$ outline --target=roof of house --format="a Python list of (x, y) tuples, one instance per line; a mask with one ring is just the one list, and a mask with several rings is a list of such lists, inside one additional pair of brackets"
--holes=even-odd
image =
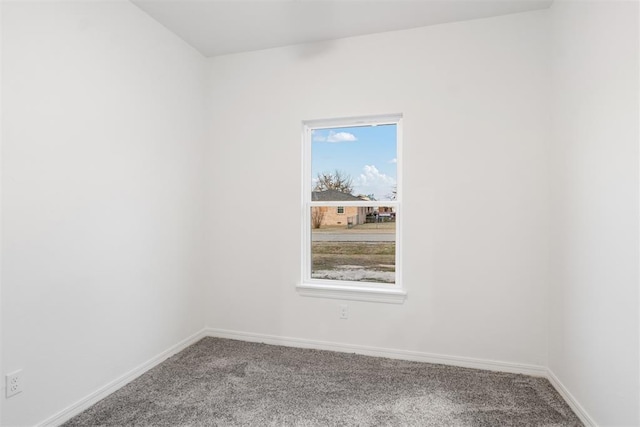
[(353, 195), (336, 190), (330, 189), (331, 190), (319, 191), (312, 191), (312, 201), (362, 201), (362, 199)]

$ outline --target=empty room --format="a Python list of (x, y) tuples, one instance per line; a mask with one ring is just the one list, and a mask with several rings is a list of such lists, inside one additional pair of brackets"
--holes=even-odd
[(2, 426), (388, 425), (393, 426), (640, 426), (640, 234), (639, 5), (637, 1), (528, 0), (302, 1), (136, 0), (20, 1), (0, 1), (1, 138), (0, 327), (2, 387), (0, 422)]

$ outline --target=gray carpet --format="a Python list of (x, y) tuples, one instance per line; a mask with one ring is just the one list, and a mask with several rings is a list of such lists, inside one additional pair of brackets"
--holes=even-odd
[(65, 426), (267, 426), (343, 426), (347, 425), (434, 426), (577, 426), (583, 425), (546, 379), (527, 376), (315, 350), (293, 348), (214, 338), (205, 338), (166, 361), (67, 422)]

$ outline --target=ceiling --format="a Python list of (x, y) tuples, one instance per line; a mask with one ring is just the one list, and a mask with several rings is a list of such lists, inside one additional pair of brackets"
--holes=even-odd
[(206, 56), (212, 56), (343, 38), (353, 36), (405, 29), (451, 22), (468, 20), (548, 8), (553, 0), (329, 0), (295, 0), (291, 1), (261, 0), (131, 0), (137, 6)]

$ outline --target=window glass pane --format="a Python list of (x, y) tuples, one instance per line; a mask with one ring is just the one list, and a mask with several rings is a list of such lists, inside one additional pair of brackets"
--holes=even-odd
[(311, 207), (311, 278), (319, 279), (388, 283), (395, 284), (396, 211), (395, 207), (381, 205), (376, 207), (360, 206), (344, 206), (344, 214), (337, 214), (336, 207), (324, 206)]
[(395, 200), (397, 172), (397, 124), (372, 126), (344, 127), (329, 129), (314, 129), (311, 136), (311, 201), (347, 201), (370, 200)]

